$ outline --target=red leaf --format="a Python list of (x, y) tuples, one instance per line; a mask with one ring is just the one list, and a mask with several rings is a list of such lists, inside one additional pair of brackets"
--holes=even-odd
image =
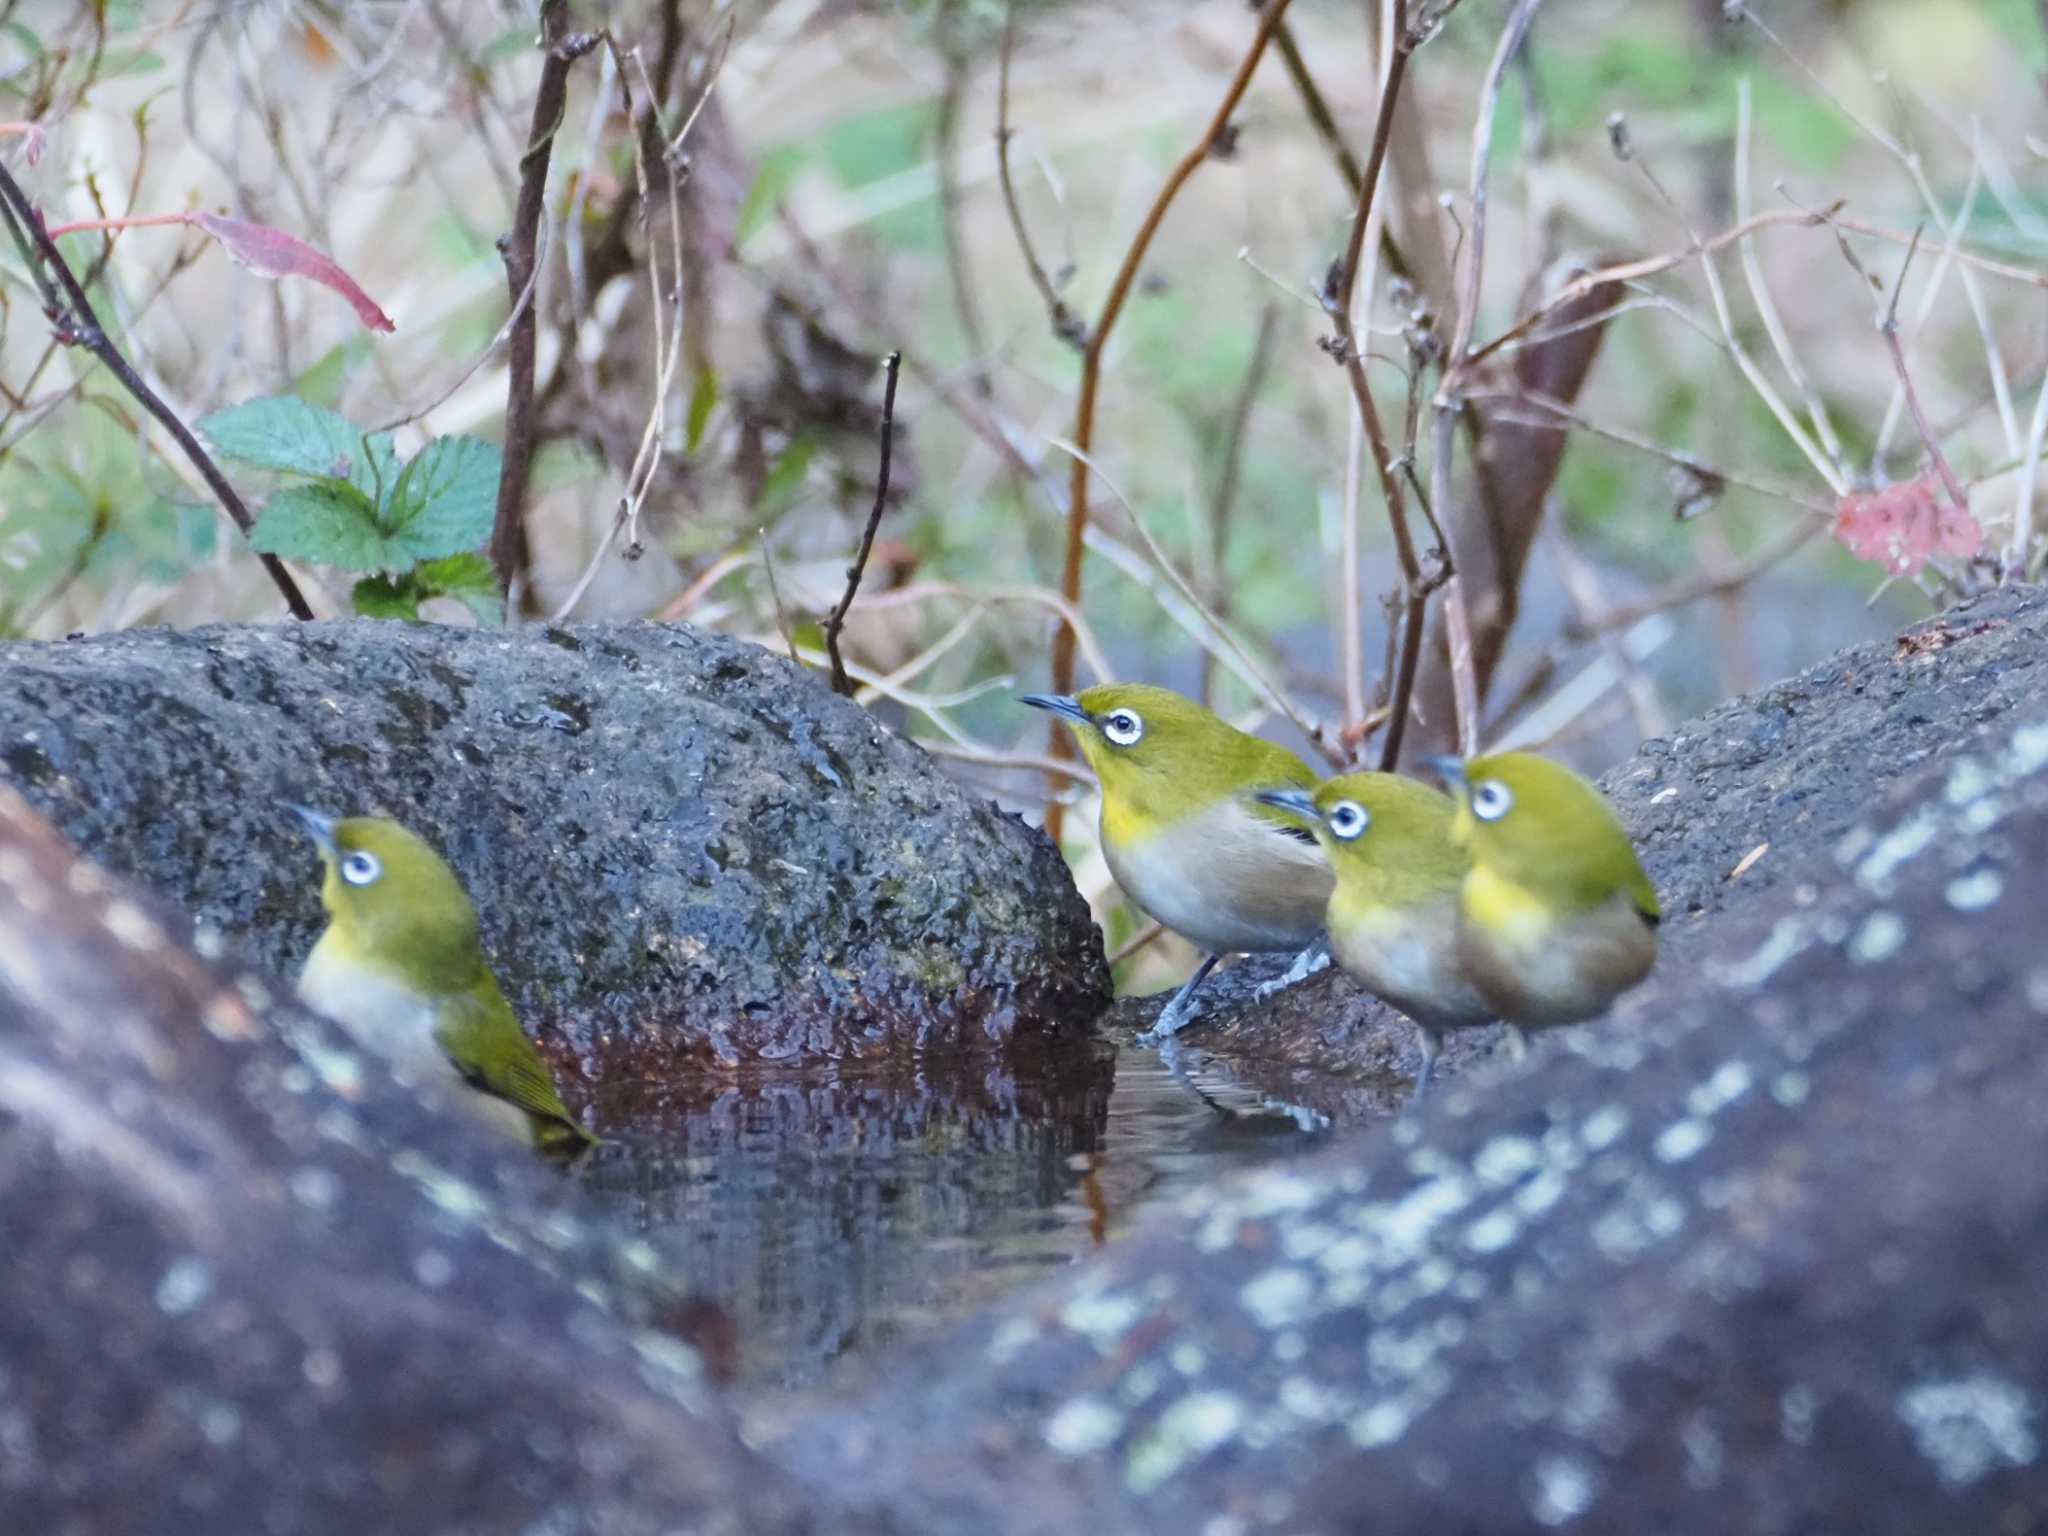
[(1966, 559), (1982, 551), (1983, 534), (1972, 513), (1943, 497), (1932, 474), (1872, 492), (1851, 491), (1840, 498), (1833, 528), (1834, 537), (1857, 557), (1882, 564), (1893, 576), (1909, 576), (1918, 572), (1935, 552)]
[(366, 328), (387, 332), (395, 331), (395, 325), (340, 266), (321, 252), (293, 236), (264, 225), (198, 211), (190, 220), (220, 242), (235, 261), (260, 275), (275, 279), (291, 276), (306, 277), (337, 292), (351, 304)]

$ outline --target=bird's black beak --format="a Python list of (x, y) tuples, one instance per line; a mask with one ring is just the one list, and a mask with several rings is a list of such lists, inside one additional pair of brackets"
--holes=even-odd
[(323, 855), (331, 855), (336, 851), (335, 834), (338, 819), (321, 813), (301, 804), (284, 802), (286, 808), (293, 812), (303, 824), (307, 832)]
[(1320, 818), (1310, 791), (1297, 788), (1257, 790), (1253, 797), (1261, 803), (1299, 815), (1313, 825), (1319, 822)]
[(1020, 703), (1050, 712), (1078, 724), (1089, 724), (1089, 715), (1074, 696), (1029, 694), (1020, 696)]
[(1433, 772), (1453, 791), (1462, 790), (1466, 784), (1466, 774), (1462, 760), (1453, 755), (1430, 755), (1419, 759), (1421, 765)]

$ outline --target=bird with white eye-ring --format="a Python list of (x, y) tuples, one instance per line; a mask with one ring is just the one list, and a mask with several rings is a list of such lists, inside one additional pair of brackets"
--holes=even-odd
[(1504, 1019), (1523, 1028), (1545, 1028), (1592, 1019), (1649, 973), (1657, 953), (1658, 899), (1622, 825), (1595, 786), (1562, 766), (1528, 753), (1504, 753), (1469, 760), (1431, 759), (1460, 802), (1450, 836), (1470, 856), (1471, 867), (1460, 888), (1459, 961), (1474, 985)]
[(1367, 771), (1334, 778), (1314, 789), (1276, 788), (1259, 792), (1259, 801), (1313, 819), (1318, 841), (1336, 876), (1325, 919), (1333, 955), (1348, 975), (1411, 1019), (1417, 1028), (1421, 1059), (1411, 1104), (1425, 1093), (1446, 1031), (1491, 1024), (1495, 1012), (1464, 975), (1457, 952), (1458, 901), (1468, 862), (1449, 837), (1457, 806), (1448, 796), (1414, 779)]
[(1202, 706), (1160, 687), (1109, 683), (1069, 696), (1030, 695), (1021, 701), (1065, 719), (1101, 788), (1100, 845), (1112, 876), (1136, 907), (1205, 951), (1203, 960), (1159, 1016), (1148, 1037), (1166, 1039), (1187, 1024), (1196, 990), (1224, 955), (1242, 952), (1302, 952), (1295, 971), (1311, 970), (1332, 876), (1302, 818), (1259, 805), (1251, 791), (1268, 785), (1311, 787), (1317, 777), (1294, 753), (1237, 729)]

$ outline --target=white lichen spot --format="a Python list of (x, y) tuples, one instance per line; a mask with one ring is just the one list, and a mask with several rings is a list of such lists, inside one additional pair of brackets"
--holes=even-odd
[(149, 953), (161, 948), (167, 940), (162, 926), (139, 907), (126, 899), (116, 898), (107, 905), (102, 914), (103, 925), (125, 948), (141, 953)]
[(1773, 1081), (1771, 1092), (1774, 1098), (1782, 1107), (1793, 1108), (1803, 1104), (1811, 1091), (1811, 1080), (1804, 1071), (1788, 1070), (1779, 1074)]
[(413, 1271), (417, 1279), (424, 1285), (432, 1289), (438, 1289), (450, 1283), (455, 1276), (456, 1268), (452, 1260), (438, 1249), (426, 1249), (414, 1256)]
[(243, 1415), (233, 1404), (217, 1400), (208, 1402), (200, 1411), (197, 1422), (201, 1434), (212, 1447), (224, 1449), (232, 1446), (239, 1441), (243, 1427)]
[(1186, 1377), (1192, 1377), (1201, 1373), (1207, 1364), (1205, 1352), (1195, 1344), (1183, 1342), (1174, 1346), (1169, 1355), (1169, 1362), (1175, 1371)]
[(2038, 965), (2027, 973), (2024, 984), (2024, 993), (2029, 1007), (2038, 1013), (2048, 1014), (2048, 965)]
[(2013, 778), (2029, 777), (2048, 765), (2048, 722), (2024, 725), (2015, 732), (2002, 764), (2005, 773)]
[(1688, 1109), (1696, 1116), (1709, 1117), (1747, 1092), (1754, 1080), (1746, 1063), (1735, 1060), (1721, 1064), (1706, 1082), (1694, 1088), (1688, 1095)]
[(210, 924), (198, 923), (192, 928), (191, 939), (192, 947), (197, 954), (208, 961), (218, 961), (226, 953), (226, 940), (222, 931)]
[(1881, 963), (1897, 954), (1906, 942), (1907, 930), (1905, 923), (1896, 915), (1884, 909), (1870, 913), (1849, 941), (1848, 953), (1852, 961), (1863, 964)]
[(1542, 1458), (1534, 1467), (1530, 1510), (1535, 1519), (1544, 1526), (1559, 1527), (1568, 1524), (1586, 1513), (1598, 1497), (1599, 1483), (1597, 1470), (1581, 1458), (1560, 1455)]
[(1712, 1137), (1711, 1126), (1704, 1121), (1689, 1117), (1675, 1122), (1658, 1135), (1653, 1144), (1653, 1150), (1656, 1157), (1665, 1164), (1675, 1164), (1689, 1159), (1706, 1146)]
[(1721, 1437), (1704, 1416), (1697, 1415), (1690, 1419), (1681, 1434), (1680, 1441), (1687, 1458), (1686, 1479), (1689, 1486), (1702, 1491), (1711, 1490), (1721, 1482), (1725, 1464), (1725, 1455)]
[(332, 1171), (318, 1166), (307, 1166), (295, 1170), (290, 1177), (288, 1184), (292, 1197), (302, 1205), (315, 1209), (328, 1209), (336, 1203), (340, 1192), (340, 1180)]
[(1758, 988), (1786, 963), (1806, 949), (1811, 942), (1807, 923), (1796, 914), (1779, 919), (1761, 945), (1747, 957), (1731, 963), (1715, 963), (1709, 967), (1723, 988), (1744, 990)]
[(2022, 1386), (1984, 1370), (1963, 1377), (1921, 1382), (1900, 1392), (1894, 1407), (1907, 1426), (1921, 1454), (1933, 1464), (1942, 1481), (1952, 1487), (1967, 1487), (1998, 1468), (2024, 1466), (2036, 1461), (2040, 1448), (2034, 1424), (2039, 1412), (2031, 1394)]
[(1024, 1349), (1039, 1339), (1040, 1331), (1036, 1323), (1029, 1318), (1013, 1317), (1005, 1321), (991, 1338), (985, 1352), (990, 1363), (997, 1366), (1007, 1365)]
[(1624, 1133), (1629, 1122), (1628, 1112), (1618, 1104), (1607, 1104), (1592, 1112), (1581, 1125), (1578, 1137), (1587, 1151), (1600, 1151), (1612, 1144)]
[(1951, 880), (1945, 890), (1945, 898), (1952, 908), (1961, 912), (1975, 912), (1985, 910), (1996, 902), (2003, 893), (2003, 880), (2001, 874), (1994, 868), (1983, 868)]
[(1384, 1260), (1396, 1263), (1408, 1261), (1425, 1251), (1437, 1225), (1469, 1204), (1473, 1193), (1469, 1181), (1454, 1172), (1426, 1180), (1394, 1204), (1370, 1208), (1376, 1213), (1372, 1228), (1381, 1241)]
[(1527, 1174), (1541, 1163), (1541, 1152), (1536, 1142), (1524, 1136), (1503, 1135), (1491, 1138), (1474, 1159), (1473, 1169), (1482, 1182), (1497, 1187), (1511, 1183)]
[(1520, 1221), (1511, 1209), (1503, 1207), (1490, 1211), (1473, 1222), (1465, 1229), (1464, 1238), (1466, 1246), (1478, 1253), (1493, 1253), (1505, 1248), (1513, 1242), (1520, 1230)]
[(1070, 1330), (1089, 1338), (1100, 1348), (1110, 1345), (1133, 1325), (1142, 1314), (1143, 1309), (1136, 1299), (1111, 1292), (1091, 1293), (1082, 1294), (1069, 1301), (1060, 1314), (1061, 1323)]
[(1354, 1417), (1348, 1425), (1348, 1433), (1354, 1444), (1363, 1449), (1371, 1449), (1394, 1443), (1404, 1434), (1412, 1418), (1404, 1403), (1396, 1399), (1388, 1399), (1377, 1403)]
[(1890, 895), (1892, 877), (1901, 867), (1931, 846), (1942, 832), (1942, 817), (1930, 807), (1923, 805), (1878, 840), (1857, 866), (1856, 877), (1866, 890), (1881, 898)]
[(1563, 1172), (1556, 1168), (1545, 1168), (1515, 1192), (1511, 1203), (1524, 1217), (1533, 1218), (1548, 1210), (1562, 1198), (1568, 1186)]
[(1321, 1250), (1315, 1257), (1316, 1265), (1332, 1277), (1359, 1273), (1370, 1266), (1373, 1252), (1372, 1244), (1363, 1236), (1351, 1235), (1339, 1239)]
[(1283, 1364), (1293, 1364), (1307, 1353), (1306, 1337), (1297, 1330), (1285, 1330), (1276, 1335), (1273, 1344), (1273, 1354), (1276, 1360)]
[(1791, 1444), (1801, 1446), (1810, 1445), (1818, 1404), (1815, 1393), (1805, 1386), (1792, 1386), (1781, 1394), (1779, 1407), (1782, 1436)]
[(1305, 1271), (1289, 1268), (1274, 1268), (1246, 1283), (1240, 1291), (1241, 1303), (1259, 1325), (1269, 1330), (1288, 1328), (1301, 1321), (1307, 1314), (1315, 1292), (1314, 1282)]
[(205, 1261), (195, 1256), (181, 1256), (167, 1266), (154, 1291), (155, 1303), (161, 1312), (174, 1317), (188, 1315), (202, 1305), (213, 1292), (213, 1278), (211, 1269)]
[[(689, 1383), (701, 1382), (705, 1377), (704, 1361), (696, 1349), (672, 1335), (652, 1330), (637, 1330), (631, 1337), (631, 1343), (643, 1366), (643, 1381), (647, 1370)], [(648, 1384), (664, 1389), (673, 1383), (655, 1381)]]
[(1124, 1416), (1115, 1408), (1096, 1397), (1083, 1397), (1064, 1403), (1046, 1422), (1043, 1432), (1046, 1443), (1055, 1454), (1070, 1457), (1091, 1455), (1114, 1443), (1123, 1426)]
[(1207, 1391), (1187, 1395), (1170, 1406), (1131, 1452), (1126, 1465), (1126, 1483), (1132, 1492), (1142, 1496), (1230, 1439), (1244, 1420), (1243, 1408), (1238, 1399), (1227, 1392)]
[(1202, 1536), (1246, 1536), (1247, 1527), (1242, 1519), (1234, 1515), (1226, 1514), (1219, 1514), (1207, 1521), (1202, 1528)]
[(1949, 772), (1943, 788), (1943, 798), (1951, 807), (1962, 807), (1995, 789), (1997, 780), (1979, 759), (1966, 756), (1955, 762)]
[(317, 1389), (330, 1389), (340, 1382), (342, 1374), (342, 1362), (338, 1352), (326, 1346), (317, 1346), (305, 1352), (301, 1364), (302, 1374), (308, 1383)]
[(1149, 1362), (1138, 1365), (1126, 1373), (1121, 1384), (1121, 1392), (1124, 1402), (1132, 1408), (1136, 1408), (1157, 1394), (1165, 1383), (1163, 1373), (1157, 1365)]

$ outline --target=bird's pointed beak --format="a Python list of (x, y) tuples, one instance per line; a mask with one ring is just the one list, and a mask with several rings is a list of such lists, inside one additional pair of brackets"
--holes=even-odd
[(1262, 803), (1301, 816), (1314, 826), (1320, 819), (1311, 792), (1298, 788), (1256, 790), (1253, 798)]
[(1064, 695), (1027, 694), (1020, 696), (1020, 702), (1031, 707), (1047, 711), (1078, 724), (1088, 724), (1089, 716), (1076, 697)]
[(1463, 761), (1454, 755), (1429, 755), (1420, 759), (1422, 765), (1437, 775), (1453, 791), (1462, 790), (1466, 784), (1466, 775)]
[(304, 805), (290, 802), (284, 802), (285, 807), (295, 814), (319, 849), (324, 854), (332, 854), (336, 849), (335, 836), (337, 819), (314, 810)]

